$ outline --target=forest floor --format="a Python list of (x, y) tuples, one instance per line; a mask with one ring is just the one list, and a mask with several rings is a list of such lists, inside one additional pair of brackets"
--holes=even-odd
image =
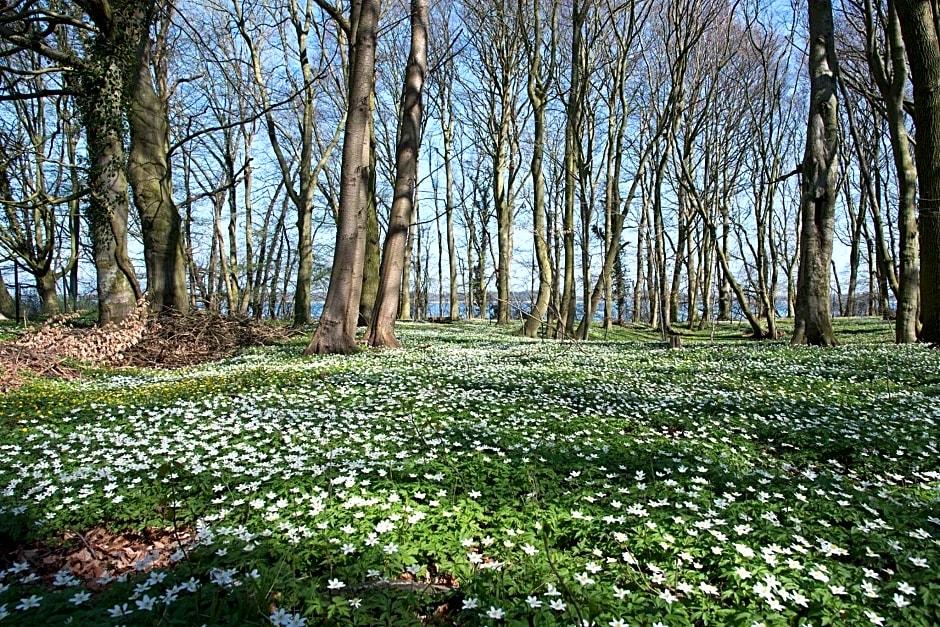
[(0, 396), (0, 625), (601, 625), (940, 625), (940, 352), (924, 346), (894, 346), (888, 322), (855, 319), (838, 323), (839, 348), (819, 349), (745, 340), (742, 325), (724, 325), (686, 335), (683, 350), (667, 350), (651, 330), (619, 327), (580, 343), (522, 339), (486, 323), (400, 324), (403, 351), (366, 351), (350, 357), (300, 357), (309, 335), (283, 338), (278, 345), (249, 348), (220, 361), (169, 369), (97, 367), (68, 362), (81, 375), (71, 379), (27, 376), (20, 387)]

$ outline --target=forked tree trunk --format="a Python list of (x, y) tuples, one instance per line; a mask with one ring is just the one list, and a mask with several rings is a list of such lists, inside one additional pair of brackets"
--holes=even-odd
[(427, 54), (429, 11), (428, 0), (411, 0), (411, 48), (404, 81), (398, 143), (396, 153), (396, 176), (393, 203), (383, 253), (379, 287), (374, 315), (366, 336), (367, 344), (376, 347), (396, 348), (401, 346), (394, 333), (405, 260), (404, 251), (414, 207), (414, 196), (417, 179), (417, 167), (423, 109), (422, 93), (427, 67)]
[[(526, 314), (521, 333), (525, 337), (533, 338), (537, 336), (543, 320), (546, 316), (552, 292), (553, 277), (546, 235), (546, 222), (545, 217), (546, 205), (545, 190), (546, 186), (543, 165), (546, 137), (546, 112), (548, 101), (548, 87), (552, 78), (550, 74), (546, 77), (542, 75), (541, 41), (542, 37), (541, 20), (541, 13), (538, 0), (532, 5), (533, 17), (533, 37), (531, 42), (526, 42), (529, 64), (527, 92), (533, 112), (534, 124), (534, 134), (531, 159), (533, 228), (533, 235), (536, 259), (538, 267), (538, 287), (537, 296), (531, 310)], [(520, 15), (522, 6), (520, 1)]]
[(805, 152), (802, 167), (800, 265), (799, 266), (794, 331), (791, 343), (831, 346), (837, 344), (831, 321), (830, 266), (832, 258), (838, 173), (839, 129), (836, 75), (838, 70), (835, 52), (831, 2), (827, 0), (809, 0), (810, 47), (809, 62), (811, 96)]
[(128, 176), (134, 192), (134, 200), (141, 222), (147, 278), (147, 295), (152, 311), (158, 314), (166, 310), (186, 312), (189, 307), (180, 215), (173, 201), (169, 148), (169, 134), (168, 115), (165, 102), (154, 89), (151, 67), (149, 24), (149, 19), (141, 30), (136, 52), (136, 70), (131, 76), (130, 103), (128, 118), (131, 139), (128, 166)]
[(377, 29), (380, 6), (380, 0), (353, 0), (350, 23), (355, 26), (351, 35), (351, 74), (349, 82), (348, 106), (341, 169), (340, 201), (334, 257), (329, 286), (319, 325), (304, 354), (348, 354), (357, 350), (355, 333), (358, 320), (364, 258), (365, 230), (365, 213), (364, 190), (370, 179), (369, 120), (372, 114), (371, 98), (373, 93)]
[(915, 155), (919, 193), (918, 221), (920, 242), (920, 302), (922, 327), (918, 339), (929, 342), (940, 342), (940, 90), (936, 89), (940, 81), (940, 40), (935, 3), (928, 0), (894, 0), (909, 61), (914, 101), (914, 119), (916, 140)]

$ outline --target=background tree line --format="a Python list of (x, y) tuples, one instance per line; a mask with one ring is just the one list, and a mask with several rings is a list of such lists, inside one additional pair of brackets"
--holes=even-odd
[[(522, 334), (585, 338), (595, 311), (602, 311), (605, 325), (644, 321), (665, 332), (741, 316), (757, 337), (778, 337), (777, 317), (796, 317), (795, 342), (833, 344), (830, 314), (895, 317), (897, 342), (940, 341), (939, 236), (940, 104), (929, 87), (940, 77), (937, 2), (921, 0), (848, 0), (768, 5), (755, 0), (403, 2), (306, 0), (190, 2), (186, 0), (15, 0), (0, 8), (0, 267), (29, 275), (44, 314), (75, 307), (85, 292), (96, 293), (100, 323), (125, 319), (145, 292), (156, 313), (199, 308), (310, 323), (315, 304), (322, 314), (311, 352), (352, 351), (357, 325), (369, 325), (368, 342), (393, 346), (395, 318), (491, 316), (500, 324), (520, 324)], [(11, 317), (12, 298), (0, 272), (0, 311)]]

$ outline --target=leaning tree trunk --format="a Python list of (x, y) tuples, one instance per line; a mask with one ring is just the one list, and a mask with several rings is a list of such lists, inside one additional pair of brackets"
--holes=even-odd
[(928, 0), (894, 0), (909, 61), (914, 102), (915, 158), (919, 191), (919, 204), (918, 219), (920, 243), (920, 302), (922, 327), (918, 336), (921, 341), (940, 342), (940, 88), (940, 39), (937, 22), (938, 17), (932, 8), (936, 4)]
[(802, 169), (800, 261), (797, 284), (797, 297), (792, 344), (836, 345), (836, 340), (831, 323), (830, 268), (833, 244), (838, 175), (839, 129), (836, 74), (838, 70), (834, 44), (832, 9), (830, 0), (809, 0), (810, 48), (809, 63), (811, 97), (805, 150)]
[(334, 256), (329, 287), (317, 330), (305, 351), (306, 354), (350, 354), (356, 350), (355, 332), (358, 320), (364, 258), (365, 207), (363, 190), (369, 183), (371, 169), (368, 146), (369, 119), (372, 114), (371, 98), (374, 87), (374, 77), (377, 29), (380, 6), (380, 0), (353, 0), (350, 24), (357, 25), (351, 36), (351, 73), (349, 83), (348, 106), (342, 159), (339, 208)]
[(414, 195), (416, 186), (418, 154), (421, 138), (421, 125), (423, 110), (422, 93), (427, 67), (428, 22), (429, 16), (428, 0), (411, 0), (411, 48), (403, 86), (399, 139), (396, 152), (396, 176), (393, 201), (383, 253), (379, 287), (374, 315), (365, 339), (370, 346), (396, 348), (400, 346), (394, 332), (404, 271), (406, 241), (414, 207)]
[(186, 312), (189, 307), (181, 219), (172, 197), (172, 185), (169, 155), (169, 135), (168, 114), (165, 102), (154, 89), (150, 61), (150, 43), (149, 29), (145, 27), (141, 29), (136, 58), (137, 67), (131, 78), (128, 120), (131, 138), (128, 165), (128, 175), (134, 194), (134, 200), (141, 222), (147, 278), (147, 296), (153, 312), (158, 314), (167, 310)]

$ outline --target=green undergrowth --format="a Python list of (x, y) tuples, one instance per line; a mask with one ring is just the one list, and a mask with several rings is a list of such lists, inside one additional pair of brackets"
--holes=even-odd
[[(940, 620), (940, 501), (938, 446), (940, 353), (923, 346), (893, 346), (886, 322), (854, 320), (839, 329), (846, 345), (826, 350), (747, 341), (735, 327), (689, 334), (683, 350), (666, 350), (650, 330), (617, 327), (603, 340), (584, 343), (524, 340), (485, 323), (401, 324), (403, 351), (368, 351), (349, 357), (301, 357), (297, 345), (253, 349), (231, 360), (183, 370), (98, 372), (82, 382), (35, 381), (0, 400), (0, 543), (10, 548), (0, 564), (0, 624), (161, 625), (755, 625), (937, 624)], [(180, 530), (195, 535), (127, 573), (108, 573), (98, 583), (44, 568), (29, 546), (59, 547), (66, 535), (97, 527), (112, 531)]]

